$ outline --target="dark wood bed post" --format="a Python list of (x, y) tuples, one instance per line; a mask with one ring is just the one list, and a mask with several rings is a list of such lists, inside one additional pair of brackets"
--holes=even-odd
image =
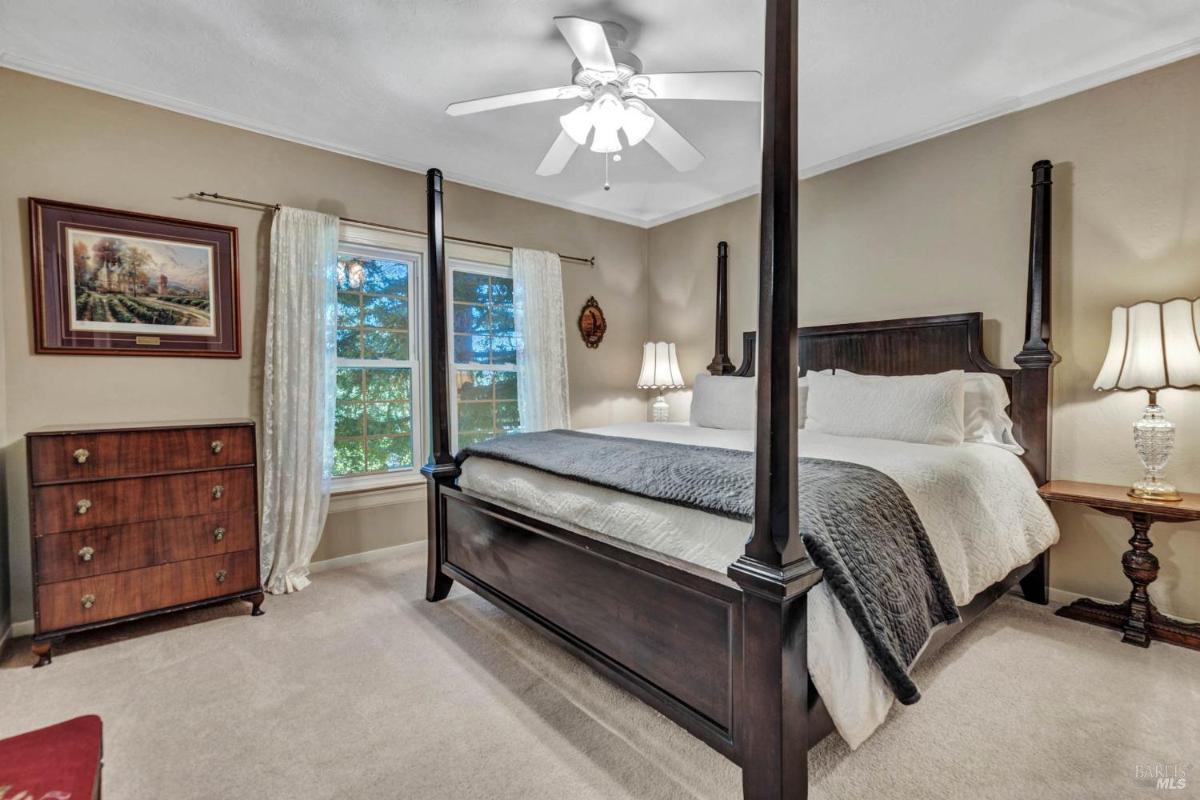
[[(1049, 480), (1051, 409), (1051, 370), (1060, 358), (1051, 347), (1051, 286), (1052, 162), (1041, 159), (1032, 166), (1033, 171), (1025, 340), (1022, 350), (1014, 359), (1020, 368), (1013, 377), (1013, 404), (1020, 412), (1021, 426), (1014, 432), (1026, 451), (1023, 459), (1039, 485)], [(1021, 581), (1022, 591), (1028, 600), (1044, 604), (1049, 602), (1049, 550), (1041, 555), (1033, 572)]]
[(735, 370), (728, 354), (728, 244), (722, 240), (717, 247), (717, 282), (715, 316), (715, 333), (714, 356), (707, 368), (711, 375), (729, 375)]
[(767, 0), (766, 8), (761, 207), (755, 511), (752, 534), (741, 557), (728, 568), (728, 575), (743, 588), (743, 664), (737, 741), (743, 773), (744, 800), (802, 800), (808, 796), (807, 750), (809, 745), (806, 593), (821, 580), (821, 573), (808, 556), (798, 533), (797, 390), (798, 353), (797, 348), (797, 42), (798, 0)]
[(431, 422), (429, 460), (420, 470), (427, 477), (428, 539), (426, 600), (434, 602), (444, 599), (452, 588), (452, 580), (441, 571), (440, 564), (444, 561), (445, 545), (444, 519), (440, 511), (442, 487), (452, 483), (460, 474), (451, 452), (449, 423), (447, 317), (445, 290), (446, 276), (443, 205), (443, 179), (441, 171), (435, 168), (427, 171), (427, 203), (428, 303), (430, 332), (429, 341), (430, 418)]

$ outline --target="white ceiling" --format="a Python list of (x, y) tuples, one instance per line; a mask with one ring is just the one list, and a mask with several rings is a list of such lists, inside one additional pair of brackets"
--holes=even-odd
[[(0, 61), (3, 65), (375, 161), (417, 169), (439, 166), (449, 178), (645, 227), (751, 193), (758, 186), (758, 105), (658, 100), (654, 107), (708, 157), (694, 173), (677, 174), (644, 144), (625, 150), (623, 162), (613, 167), (611, 192), (602, 191), (603, 158), (581, 149), (560, 176), (538, 178), (533, 171), (557, 133), (557, 117), (574, 106), (565, 100), (451, 119), (442, 112), (449, 101), (570, 83), (570, 52), (555, 30), (551, 17), (570, 14), (623, 23), (647, 72), (762, 68), (762, 0), (601, 0), (597, 2), (464, 0), (129, 0), (118, 3), (90, 0), (0, 0)], [(812, 174), (1200, 52), (1200, 0), (801, 0), (801, 163), (803, 174)]]

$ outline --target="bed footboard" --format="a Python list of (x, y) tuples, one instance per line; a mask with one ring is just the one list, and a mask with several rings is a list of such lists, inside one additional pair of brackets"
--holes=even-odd
[(741, 592), (732, 583), (598, 537), (568, 530), (491, 503), (454, 488), (445, 487), (439, 492), (445, 555), (438, 572), (458, 581), (559, 642), (625, 688), (728, 757), (735, 758), (733, 724), (740, 673), (736, 655), (741, 644)]

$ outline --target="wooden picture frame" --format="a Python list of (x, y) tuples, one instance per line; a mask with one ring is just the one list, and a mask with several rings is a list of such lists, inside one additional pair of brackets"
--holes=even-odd
[(241, 358), (240, 301), (238, 270), (238, 230), (234, 227), (29, 197), (35, 353), (42, 354), (175, 356)]
[(598, 348), (603, 339), (607, 329), (607, 322), (602, 310), (594, 296), (590, 296), (581, 310), (577, 324), (581, 337), (587, 348), (592, 349)]

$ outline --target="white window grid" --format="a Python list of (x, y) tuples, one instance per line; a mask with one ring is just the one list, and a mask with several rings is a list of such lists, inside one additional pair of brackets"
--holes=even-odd
[(426, 423), (424, 409), (424, 377), (420, 355), (425, 352), (424, 326), (425, 322), (423, 287), (425, 258), (410, 247), (398, 246), (397, 238), (384, 230), (343, 224), (338, 249), (339, 255), (343, 254), (405, 262), (409, 265), (408, 301), (409, 305), (409, 359), (336, 359), (335, 368), (410, 369), (411, 442), (413, 451), (413, 466), (394, 470), (363, 472), (334, 477), (334, 488), (339, 491), (351, 491), (413, 478), (424, 461), (426, 454)]
[(458, 373), (462, 371), (484, 370), (489, 371), (518, 373), (517, 364), (497, 364), (456, 361), (454, 344), (454, 317), (453, 282), (455, 274), (461, 272), (511, 279), (514, 275), (511, 266), (503, 266), (460, 259), (452, 259), (448, 261), (446, 296), (447, 300), (447, 336), (450, 364), (448, 373), (449, 387), (449, 395), (452, 399), (452, 407), (450, 416), (451, 448), (455, 453), (459, 448), (458, 404), (457, 381)]

